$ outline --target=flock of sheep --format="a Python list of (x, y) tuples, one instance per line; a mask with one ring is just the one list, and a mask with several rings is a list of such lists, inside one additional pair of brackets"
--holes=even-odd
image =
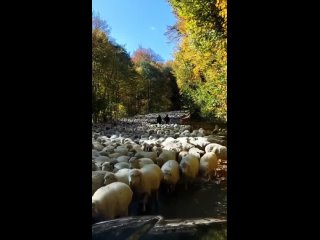
[(122, 123), (112, 126), (104, 124), (93, 124), (92, 153), (92, 219), (108, 220), (128, 215), (128, 208), (135, 193), (142, 203), (142, 212), (146, 211), (146, 206), (152, 194), (158, 199), (158, 192), (160, 185), (164, 185), (168, 192), (174, 192), (176, 184), (183, 183), (187, 189), (189, 184), (194, 182), (197, 177), (209, 181), (215, 179), (217, 167), (222, 162), (226, 163), (227, 158), (226, 137), (226, 131), (220, 131), (218, 135), (201, 128), (191, 131), (191, 125), (165, 124), (137, 123)]

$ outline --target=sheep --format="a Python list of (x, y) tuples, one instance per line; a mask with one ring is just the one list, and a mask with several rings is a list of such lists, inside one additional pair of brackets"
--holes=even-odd
[(98, 142), (93, 142), (92, 144), (94, 148), (95, 149), (99, 151), (100, 151), (105, 147), (102, 145)]
[(105, 174), (104, 179), (104, 184), (107, 185), (113, 182), (121, 182), (127, 184), (129, 187), (129, 175), (130, 169), (120, 169), (117, 173), (113, 173), (109, 172)]
[(119, 163), (122, 162), (127, 162), (128, 164), (130, 157), (128, 156), (121, 156), (116, 159)]
[(129, 186), (121, 182), (115, 182), (100, 188), (96, 191), (92, 197), (92, 216), (95, 220), (97, 217), (101, 217), (105, 220), (109, 220), (113, 219), (117, 217), (128, 216), (128, 207), (132, 200), (133, 193)]
[(207, 135), (209, 136), (206, 136), (208, 142), (213, 143), (215, 143), (225, 146), (227, 145), (227, 140), (226, 142), (225, 138), (222, 138), (219, 136)]
[(180, 163), (183, 157), (187, 155), (188, 153), (189, 155), (188, 151), (181, 151), (180, 153), (179, 151), (178, 158), (178, 162)]
[(189, 135), (192, 137), (196, 137), (199, 132), (198, 130), (193, 130), (191, 134)]
[(105, 171), (92, 171), (92, 195), (94, 194), (96, 190), (103, 186), (104, 186), (104, 177), (107, 172)]
[(97, 164), (100, 168), (104, 162), (109, 162), (112, 160), (108, 157), (104, 156), (98, 156), (100, 157), (96, 157), (94, 160)]
[(161, 168), (161, 169), (163, 173), (163, 182), (169, 186), (168, 189), (168, 191), (174, 191), (175, 186), (179, 180), (180, 179), (179, 164), (177, 161), (173, 160), (167, 160), (169, 161), (165, 162)]
[(182, 144), (178, 141), (176, 142), (164, 142), (161, 144), (163, 147), (163, 149), (173, 151), (178, 152), (182, 151)]
[(159, 156), (161, 154), (162, 150), (161, 144), (156, 144), (152, 147), (151, 152), (156, 152), (156, 155)]
[(193, 144), (186, 142), (182, 142), (182, 150), (185, 151), (190, 151), (188, 150), (192, 148), (195, 147)]
[(137, 152), (134, 156), (134, 157), (141, 158), (149, 158), (155, 162), (157, 157), (157, 153), (155, 152), (151, 152), (139, 151), (141, 152)]
[(113, 154), (114, 150), (115, 147), (111, 145), (109, 145), (102, 149), (102, 151), (103, 151), (111, 154), (112, 152)]
[(100, 169), (99, 168), (95, 161), (93, 159), (92, 162), (92, 171), (96, 171)]
[(142, 152), (143, 151), (140, 145), (136, 144), (134, 144), (132, 148), (131, 150), (130, 148), (130, 152), (135, 152), (133, 153)]
[(109, 162), (104, 162), (101, 166), (101, 170), (107, 171), (111, 171), (109, 172), (113, 171), (114, 167), (114, 165), (118, 163), (117, 160), (112, 160)]
[(218, 159), (215, 153), (211, 152), (208, 152), (203, 155), (200, 160), (200, 166), (199, 171), (204, 177), (208, 177), (208, 181), (210, 180), (213, 174), (215, 174), (215, 171), (218, 166)]
[(112, 158), (116, 159), (117, 158), (123, 155), (120, 153), (115, 153), (117, 152), (109, 154), (109, 157)]
[(192, 183), (195, 179), (199, 171), (199, 160), (195, 156), (191, 154), (187, 154), (187, 155), (183, 157), (180, 163), (180, 168), (184, 178), (185, 183), (185, 187), (187, 190), (188, 186), (188, 182), (190, 182)]
[(116, 172), (120, 170), (121, 169), (127, 168), (128, 169), (130, 168), (130, 164), (126, 162), (119, 162), (121, 163), (116, 163), (114, 166), (113, 172)]
[(103, 144), (110, 141), (106, 136), (100, 136), (96, 139), (99, 143)]
[(227, 160), (227, 149), (226, 147), (216, 143), (212, 143), (208, 144), (205, 148), (205, 152), (213, 152), (217, 155), (218, 159)]
[(163, 164), (169, 160), (176, 160), (176, 152), (167, 150), (164, 149), (156, 160), (156, 164), (157, 163), (159, 167), (162, 167)]
[(148, 164), (154, 164), (154, 162), (149, 158), (140, 158), (138, 159), (137, 157), (133, 157), (129, 160), (129, 164), (130, 168), (135, 168), (139, 169)]
[(142, 145), (141, 149), (146, 152), (151, 152), (154, 146), (154, 143), (149, 141), (144, 141), (142, 144)]
[(118, 148), (114, 149), (114, 152), (117, 153), (122, 154), (120, 155), (124, 156), (128, 154), (128, 149), (125, 147), (116, 147)]
[(204, 151), (200, 150), (199, 148), (193, 147), (194, 148), (190, 148), (188, 152), (189, 154), (193, 155), (197, 158), (200, 159), (201, 155), (204, 154)]
[(211, 143), (206, 139), (208, 138), (204, 137), (197, 137), (195, 138), (190, 138), (189, 141), (191, 144), (200, 149), (204, 150), (207, 145)]
[(95, 149), (92, 149), (92, 159), (93, 159), (100, 156), (99, 152)]
[(102, 156), (107, 156), (107, 158), (109, 153), (104, 151), (100, 151), (99, 154)]
[(140, 169), (131, 169), (129, 175), (129, 184), (134, 190), (136, 192), (139, 194), (143, 194), (144, 195), (143, 200), (143, 206), (142, 211), (145, 212), (146, 210), (146, 204), (152, 192), (156, 192), (156, 198), (158, 201), (158, 190), (160, 186), (160, 184), (163, 178), (163, 174), (159, 166), (155, 164), (148, 164), (150, 165), (146, 165)]

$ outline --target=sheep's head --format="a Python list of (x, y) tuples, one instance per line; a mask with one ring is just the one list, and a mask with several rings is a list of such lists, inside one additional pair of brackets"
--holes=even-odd
[(148, 144), (144, 142), (142, 145), (141, 149), (144, 151), (147, 151), (147, 148)]
[(106, 185), (110, 184), (114, 182), (117, 182), (117, 180), (116, 176), (112, 173), (106, 173), (104, 177), (104, 184)]
[(92, 171), (94, 171), (98, 170), (98, 166), (97, 166), (95, 161), (92, 161)]
[(142, 173), (137, 169), (132, 169), (131, 171), (130, 169), (129, 176), (129, 183), (130, 187), (134, 187), (140, 184), (141, 180)]
[(133, 157), (129, 159), (129, 167), (132, 168), (138, 168), (139, 160), (137, 157)]
[(152, 151), (156, 152), (157, 156), (158, 156), (162, 153), (163, 149), (161, 147), (155, 146), (154, 146), (152, 150)]
[(164, 163), (164, 159), (160, 157), (157, 157), (156, 160), (156, 162), (158, 166), (162, 166)]
[(102, 164), (102, 171), (112, 171), (113, 170), (113, 166), (109, 163), (111, 162), (106, 162)]

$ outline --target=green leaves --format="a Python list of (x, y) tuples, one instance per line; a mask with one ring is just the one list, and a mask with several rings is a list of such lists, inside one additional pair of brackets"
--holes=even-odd
[(134, 53), (132, 59), (123, 47), (110, 40), (108, 35), (109, 33), (107, 24), (97, 16), (93, 16), (92, 45), (92, 102), (93, 116), (95, 121), (102, 121), (104, 117), (115, 118), (142, 113), (160, 111), (166, 111), (173, 107), (179, 106), (176, 97), (180, 96), (175, 82), (175, 78), (172, 73), (171, 63), (160, 63), (161, 58), (150, 49), (145, 49), (141, 47)]
[(179, 49), (175, 54), (175, 59), (173, 64), (174, 74), (176, 76), (178, 85), (181, 92), (192, 100), (195, 108), (199, 107), (203, 116), (209, 117), (214, 115), (225, 120), (227, 119), (226, 112), (227, 112), (226, 97), (227, 91), (226, 87), (227, 83), (227, 50), (226, 37), (227, 31), (226, 27), (227, 17), (227, 0), (169, 0), (178, 19), (177, 28), (182, 37), (179, 45)]

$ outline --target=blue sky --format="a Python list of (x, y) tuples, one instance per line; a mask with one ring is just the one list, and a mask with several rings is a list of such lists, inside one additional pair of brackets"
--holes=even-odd
[(101, 19), (105, 20), (111, 29), (111, 37), (115, 39), (118, 44), (124, 45), (128, 52), (132, 54), (140, 45), (145, 48), (151, 48), (156, 53), (160, 55), (164, 61), (173, 59), (173, 53), (175, 45), (174, 43), (167, 43), (169, 42), (168, 38), (164, 35), (168, 25), (174, 25), (176, 21), (175, 17), (170, 6), (166, 0), (92, 0), (92, 10), (99, 14)]

